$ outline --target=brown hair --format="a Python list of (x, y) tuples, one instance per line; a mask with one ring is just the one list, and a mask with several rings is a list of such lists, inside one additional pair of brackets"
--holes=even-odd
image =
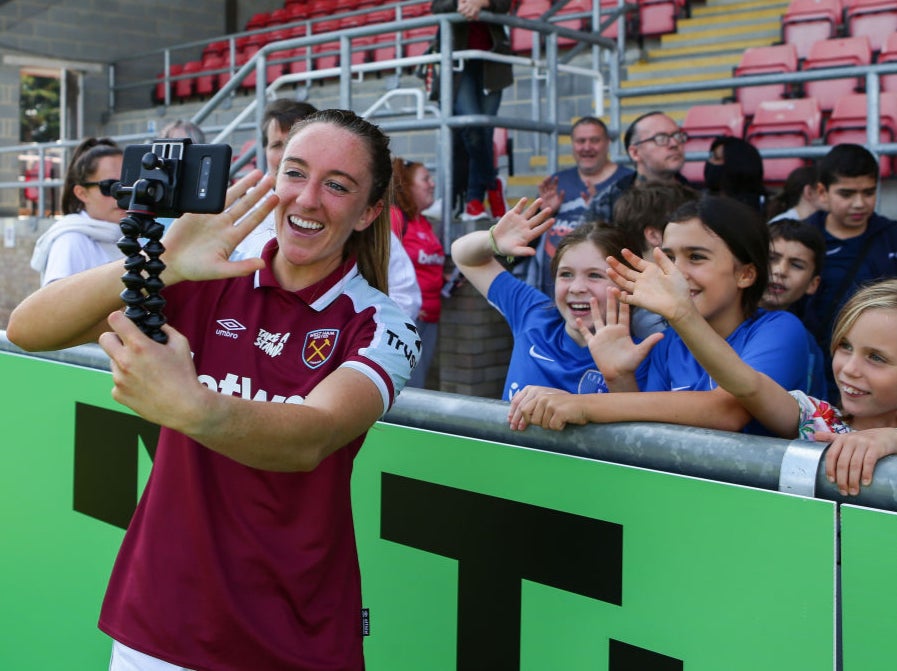
[(420, 212), (411, 193), (411, 185), (414, 179), (415, 173), (418, 169), (424, 167), (422, 163), (409, 161), (394, 157), (392, 164), (393, 177), (392, 182), (392, 194), (394, 203), (409, 221), (417, 216)]
[(91, 176), (96, 172), (100, 159), (109, 156), (119, 156), (123, 154), (122, 149), (110, 138), (98, 138), (91, 137), (86, 139), (76, 147), (66, 173), (61, 196), (61, 207), (63, 214), (71, 214), (83, 211), (85, 205), (74, 193), (74, 187), (92, 181)]
[(354, 231), (347, 241), (344, 251), (344, 258), (355, 255), (360, 273), (375, 289), (388, 293), (388, 269), (391, 231), (390, 216), (390, 197), (389, 188), (392, 177), (392, 167), (389, 148), (389, 138), (376, 126), (348, 110), (326, 109), (309, 116), (294, 125), (289, 136), (289, 140), (307, 126), (317, 123), (329, 124), (353, 133), (364, 142), (369, 154), (369, 172), (372, 177), (372, 184), (367, 201), (367, 206), (373, 206), (382, 200), (383, 206), (380, 213), (373, 223), (362, 231)]
[(552, 277), (556, 277), (563, 256), (568, 249), (583, 242), (590, 242), (599, 250), (604, 257), (611, 256), (619, 260), (628, 266), (631, 264), (622, 257), (622, 249), (639, 250), (639, 242), (635, 237), (625, 230), (611, 226), (603, 222), (590, 222), (580, 226), (560, 240), (550, 266)]

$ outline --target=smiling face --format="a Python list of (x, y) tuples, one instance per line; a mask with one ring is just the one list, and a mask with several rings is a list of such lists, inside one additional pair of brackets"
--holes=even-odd
[(770, 256), (770, 280), (761, 302), (762, 307), (772, 310), (786, 309), (806, 294), (815, 294), (821, 279), (815, 269), (815, 261), (813, 251), (799, 241), (778, 238), (771, 241)]
[(326, 122), (315, 122), (299, 130), (287, 143), (274, 190), (280, 199), (275, 212), (279, 250), (274, 262), (274, 274), (286, 290), (296, 291), (322, 279), (338, 267), (343, 258), (345, 244), (352, 233), (368, 228), (383, 208), (382, 201), (367, 205), (372, 188), (371, 163), (367, 145), (354, 133)]
[(756, 270), (753, 264), (742, 264), (732, 253), (722, 238), (711, 231), (698, 219), (690, 219), (683, 222), (673, 222), (667, 225), (664, 234), (662, 248), (664, 252), (674, 263), (687, 281), (693, 302), (700, 313), (717, 333), (726, 338), (745, 319), (741, 295), (744, 289), (752, 285), (756, 278)]
[(897, 328), (897, 310), (887, 309), (868, 309), (861, 314), (842, 340), (837, 343), (833, 354), (832, 369), (840, 391), (843, 411), (853, 416), (852, 425), (856, 430), (897, 425), (897, 342), (894, 338), (894, 333)]
[[(118, 224), (125, 215), (125, 210), (119, 208), (116, 200), (110, 196), (104, 196), (101, 192), (99, 186), (91, 186), (75, 185), (74, 194), (84, 205), (83, 210), (93, 219)], [(120, 180), (123, 160), (122, 155), (108, 155), (99, 159), (94, 173), (87, 175), (87, 182), (98, 182), (109, 179)]]
[(858, 177), (840, 177), (826, 189), (821, 183), (818, 187), (823, 208), (828, 210), (825, 226), (827, 231), (832, 235), (842, 239), (855, 237), (865, 232), (876, 205), (877, 181), (873, 176), (862, 176)]
[(606, 292), (608, 287), (613, 286), (607, 275), (608, 266), (605, 253), (591, 242), (585, 241), (565, 248), (555, 278), (555, 303), (566, 323), (565, 330), (579, 345), (584, 346), (585, 342), (576, 326), (576, 319), (580, 318), (586, 328), (591, 328), (593, 322), (589, 303), (590, 297), (595, 297), (598, 302), (599, 312), (604, 320), (606, 316)]
[(572, 151), (574, 160), (580, 173), (590, 176), (599, 174), (608, 162), (609, 139), (604, 129), (596, 123), (584, 123), (573, 129), (571, 137)]

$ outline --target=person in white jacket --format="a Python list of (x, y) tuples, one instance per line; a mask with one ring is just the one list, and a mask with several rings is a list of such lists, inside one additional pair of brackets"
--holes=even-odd
[(37, 241), (30, 266), (41, 274), (41, 287), (55, 280), (111, 261), (122, 255), (116, 244), (121, 236), (119, 222), (125, 214), (111, 194), (111, 185), (120, 179), (122, 164), (122, 149), (107, 137), (99, 139), (91, 137), (83, 141), (75, 150), (64, 180), (61, 207), (64, 216), (52, 225)]

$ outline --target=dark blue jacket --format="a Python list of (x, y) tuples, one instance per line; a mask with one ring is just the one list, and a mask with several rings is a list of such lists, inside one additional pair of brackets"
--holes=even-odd
[[(877, 214), (872, 214), (865, 233), (849, 240), (858, 242), (862, 253), (865, 246), (865, 255), (844, 290), (839, 295), (837, 291), (844, 281), (844, 269), (834, 268), (832, 262), (845, 242), (825, 232), (826, 211), (819, 211), (804, 220), (822, 231), (826, 244), (826, 264), (822, 272), (822, 281), (816, 293), (808, 298), (803, 315), (805, 325), (814, 334), (825, 356), (829, 358), (831, 332), (836, 316), (843, 305), (860, 286), (873, 281), (897, 276), (897, 222)], [(830, 398), (837, 399), (832, 393), (838, 393), (833, 386), (830, 365), (826, 365), (826, 372), (830, 387)]]

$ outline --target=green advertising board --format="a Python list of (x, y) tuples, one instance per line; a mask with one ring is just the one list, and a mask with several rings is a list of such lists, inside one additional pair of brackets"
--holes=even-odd
[[(365, 602), (371, 613), (366, 653), (369, 671), (464, 669), (665, 670), (834, 669), (836, 504), (385, 423), (373, 427), (355, 465), (353, 496)], [(0, 670), (101, 669), (108, 663), (109, 641), (95, 626), (104, 589), (127, 519), (151, 465), (155, 429), (111, 401), (109, 373), (0, 352), (4, 433), (0, 462), (4, 547), (0, 557), (2, 604)]]
[(897, 554), (897, 514), (887, 511), (841, 505), (841, 532), (843, 647), (844, 670), (890, 671), (897, 667), (897, 637), (894, 630), (897, 625), (897, 570), (894, 565)]

